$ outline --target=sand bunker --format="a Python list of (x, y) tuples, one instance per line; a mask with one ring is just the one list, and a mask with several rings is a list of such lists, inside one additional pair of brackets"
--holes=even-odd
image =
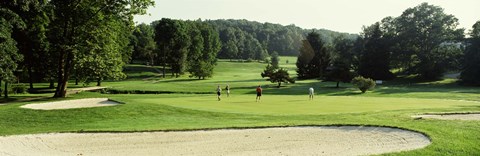
[(301, 127), (224, 130), (170, 132), (115, 133), (60, 133), (10, 136), (0, 138), (0, 155), (126, 155), (360, 155), (377, 154), (410, 150), (422, 148), (430, 144), (430, 140), (422, 134), (415, 132), (393, 128), (373, 127), (345, 126), (336, 127), (332, 126), (320, 127)]
[(450, 120), (480, 120), (480, 113), (478, 114), (448, 114), (430, 115), (420, 115), (412, 116), (415, 118), (429, 118), (433, 119)]
[(111, 101), (107, 98), (86, 98), (88, 99), (69, 100), (44, 103), (34, 104), (29, 104), (21, 106), (22, 108), (26, 108), (44, 110), (66, 109), (79, 108), (97, 107), (112, 106), (119, 104), (118, 102)]

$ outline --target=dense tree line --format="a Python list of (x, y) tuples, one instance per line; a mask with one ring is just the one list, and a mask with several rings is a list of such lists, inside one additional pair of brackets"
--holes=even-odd
[(461, 78), (463, 84), (480, 86), (480, 21), (477, 21), (473, 26), (471, 31), (470, 34), (470, 38), (467, 39), (466, 43), (467, 45), (464, 60), (464, 64), (460, 78)]
[(57, 84), (54, 97), (66, 97), (67, 81), (73, 78), (85, 81), (97, 81), (99, 86), (101, 80), (108, 78), (115, 79), (123, 77), (122, 68), (123, 64), (129, 61), (132, 52), (129, 38), (134, 26), (133, 15), (145, 13), (145, 9), (154, 3), (150, 0), (140, 0), (136, 1), (122, 0), (113, 1), (107, 0), (52, 0), (48, 1), (42, 0), (25, 0), (21, 1), (0, 1), (1, 22), (0, 27), (1, 34), (0, 39), (2, 58), (0, 62), (0, 80), (7, 82), (14, 82), (26, 72), (32, 89), (34, 81), (51, 81), (51, 88), (56, 80)]
[(209, 24), (200, 20), (192, 21), (186, 21), (164, 18), (160, 20), (152, 22), (150, 25), (144, 24), (137, 25), (131, 38), (131, 42), (134, 50), (133, 53), (132, 58), (137, 61), (146, 61), (151, 65), (159, 65), (163, 66), (162, 72), (164, 77), (166, 76), (167, 68), (171, 71), (172, 76), (178, 77), (188, 71), (191, 77), (195, 77), (200, 79), (204, 79), (213, 75), (213, 70), (217, 60), (217, 55), (221, 48), (221, 44), (218, 32)]
[[(474, 59), (478, 51), (475, 31), (472, 31), (471, 38), (467, 40), (467, 55), (464, 68), (462, 61), (464, 54), (464, 29), (458, 28), (458, 19), (451, 15), (444, 13), (442, 8), (424, 3), (415, 7), (406, 9), (399, 17), (387, 17), (382, 20), (364, 28), (359, 37), (355, 39), (344, 36), (338, 36), (330, 43), (311, 38), (320, 38), (313, 36), (321, 35), (314, 32), (308, 34), (307, 38), (299, 49), (300, 53), (298, 56), (297, 67), (297, 71), (299, 78), (320, 78), (326, 80), (341, 81), (347, 82), (353, 75), (348, 72), (353, 72), (367, 78), (371, 78), (375, 80), (387, 80), (392, 79), (396, 76), (391, 72), (395, 69), (397, 74), (417, 75), (421, 78), (431, 80), (441, 78), (446, 71), (459, 71), (463, 66), (465, 78), (470, 77), (466, 82), (472, 80), (474, 76), (466, 76), (474, 73), (478, 61)], [(326, 52), (321, 52), (323, 46)], [(321, 62), (327, 63), (321, 66)], [(479, 29), (474, 26), (474, 30)], [(315, 67), (313, 64), (319, 64)]]
[[(235, 20), (232, 19), (228, 20), (211, 20), (207, 22), (213, 25), (219, 32), (223, 47), (219, 54), (219, 58), (234, 59), (245, 59), (264, 60), (269, 55), (275, 52), (282, 56), (297, 56), (303, 40), (306, 36), (306, 34), (312, 31), (311, 29), (303, 29), (294, 25), (289, 25), (285, 26), (278, 24), (253, 22), (245, 20)], [(328, 43), (331, 43), (335, 37), (342, 36), (346, 36), (350, 38), (355, 38), (357, 35), (336, 32), (324, 29), (320, 29), (315, 31), (321, 34), (322, 40)]]

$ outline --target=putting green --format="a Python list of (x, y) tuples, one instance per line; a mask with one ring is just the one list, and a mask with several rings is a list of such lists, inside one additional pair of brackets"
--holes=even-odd
[(449, 108), (456, 108), (474, 106), (479, 106), (480, 102), (436, 99), (399, 98), (375, 97), (332, 96), (316, 96), (314, 100), (308, 100), (308, 95), (303, 96), (293, 95), (264, 95), (259, 103), (255, 101), (255, 95), (233, 95), (230, 97), (222, 96), (222, 101), (217, 101), (215, 95), (202, 95), (174, 96), (170, 98), (166, 95), (158, 95), (158, 98), (150, 96), (149, 98), (129, 98), (132, 102), (136, 101), (144, 103), (157, 104), (162, 104), (177, 107), (197, 110), (234, 113), (253, 114), (284, 115), (297, 115), (301, 114), (305, 115), (322, 114), (351, 113), (374, 112), (379, 111), (402, 110), (436, 109)]

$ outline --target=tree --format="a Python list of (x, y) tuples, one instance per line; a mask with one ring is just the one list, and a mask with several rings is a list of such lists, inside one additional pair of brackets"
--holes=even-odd
[(359, 76), (354, 78), (353, 78), (351, 82), (353, 85), (360, 89), (362, 93), (365, 93), (366, 91), (374, 88), (376, 84), (375, 85), (375, 81), (369, 78), (365, 78), (361, 76)]
[(154, 39), (155, 32), (154, 31), (153, 26), (142, 23), (142, 24), (137, 25), (133, 33), (134, 38), (134, 49), (133, 56), (132, 54), (133, 59), (141, 59), (145, 58), (149, 62), (150, 66), (155, 64), (155, 58), (157, 57), (157, 53), (155, 52), (156, 48), (156, 45)]
[(310, 62), (308, 66), (308, 78), (319, 78), (325, 76), (326, 72), (326, 68), (330, 65), (331, 60), (331, 56), (329, 47), (323, 42), (319, 34), (313, 31), (307, 35), (307, 39), (311, 46), (314, 52), (314, 56)]
[(214, 28), (206, 23), (201, 22), (203, 23), (199, 23), (199, 27), (200, 29), (201, 35), (203, 38), (203, 50), (200, 59), (201, 60), (198, 65), (197, 71), (193, 72), (192, 73), (193, 76), (203, 79), (205, 79), (205, 77), (211, 77), (213, 74), (213, 70), (216, 64), (217, 60), (217, 56), (221, 48), (221, 44), (218, 33), (214, 30)]
[(177, 20), (172, 20), (167, 18), (163, 18), (158, 23), (155, 28), (155, 40), (158, 46), (161, 50), (161, 55), (163, 59), (163, 72), (164, 72), (163, 76), (165, 77), (165, 73), (167, 61), (170, 64), (172, 72), (172, 76), (176, 75), (177, 77), (184, 72), (186, 66), (187, 52), (188, 48), (191, 43), (190, 39), (188, 35), (188, 29), (187, 24), (181, 21)]
[[(10, 3), (2, 1), (0, 7), (0, 14), (3, 16), (0, 16), (0, 77), (0, 82), (5, 81), (4, 98), (8, 98), (8, 83), (15, 81), (16, 77), (15, 78), (14, 72), (17, 68), (18, 64), (24, 57), (18, 52), (18, 48), (16, 46), (17, 42), (12, 38), (12, 34), (14, 29), (22, 29), (26, 28), (24, 21), (18, 14), (13, 11), (12, 7), (26, 8), (17, 5), (23, 5), (15, 3), (13, 5)], [(29, 1), (24, 1), (28, 4)]]
[(309, 66), (310, 62), (313, 58), (315, 54), (313, 49), (308, 41), (309, 40), (303, 40), (303, 43), (301, 48), (300, 49), (300, 53), (297, 58), (297, 64), (296, 62), (297, 70), (297, 74), (299, 78), (309, 78)]
[[(45, 60), (41, 60), (41, 55), (43, 55), (47, 52), (48, 48), (48, 43), (46, 35), (46, 32), (49, 19), (47, 15), (48, 9), (47, 5), (47, 1), (43, 0), (30, 0), (19, 3), (13, 9), (22, 19), (25, 23), (26, 27), (25, 29), (14, 29), (12, 36), (17, 42), (17, 46), (20, 52), (24, 57), (24, 61), (19, 64), (22, 69), (27, 72), (28, 76), (29, 85), (30, 89), (33, 89), (33, 81), (38, 80), (43, 78), (45, 74), (41, 67)], [(20, 7), (28, 8), (26, 9), (21, 9)]]
[[(401, 41), (401, 47), (410, 51), (414, 54), (409, 58), (417, 58), (419, 62), (414, 64), (415, 71), (421, 76), (426, 79), (435, 79), (441, 77), (446, 68), (442, 66), (445, 60), (440, 57), (435, 57), (439, 55), (438, 50), (444, 44), (448, 44), (457, 42), (463, 39), (463, 29), (457, 29), (458, 24), (458, 19), (453, 16), (454, 15), (445, 14), (443, 8), (425, 3), (423, 3), (418, 6), (405, 10), (400, 17), (396, 18), (397, 26), (398, 41)], [(416, 60), (409, 60), (412, 62)]]
[(128, 44), (120, 44), (123, 42), (129, 42), (129, 40), (125, 38), (122, 39), (124, 32), (132, 32), (125, 27), (125, 26), (133, 23), (112, 17), (113, 18), (104, 18), (99, 24), (95, 26), (95, 29), (87, 29), (85, 35), (89, 35), (86, 43), (80, 43), (86, 45), (80, 45), (79, 52), (75, 63), (74, 70), (77, 77), (76, 78), (85, 80), (87, 83), (91, 81), (97, 81), (97, 86), (101, 86), (101, 82), (105, 79), (109, 79), (118, 80), (126, 77), (126, 75), (122, 73), (122, 68), (126, 60), (122, 59), (125, 57), (121, 51), (127, 49)]
[(464, 84), (479, 86), (480, 84), (480, 30), (480, 21), (477, 21), (473, 26), (471, 31), (470, 34), (470, 38), (468, 39), (466, 51), (464, 61), (465, 59), (464, 67), (461, 74), (460, 78)]
[(262, 78), (267, 77), (268, 77), (267, 81), (269, 81), (273, 83), (278, 83), (278, 86), (276, 87), (280, 88), (282, 82), (287, 83), (295, 83), (295, 81), (292, 77), (291, 79), (290, 77), (287, 70), (283, 68), (276, 68), (272, 65), (269, 64), (264, 71), (264, 72), (261, 73)]
[(377, 22), (371, 26), (364, 28), (364, 31), (362, 35), (364, 48), (363, 49), (362, 55), (360, 59), (360, 65), (358, 71), (358, 73), (364, 77), (371, 78), (377, 80), (389, 80), (394, 78), (394, 74), (390, 72), (390, 55), (389, 46), (386, 41), (383, 37), (383, 33), (380, 27), (380, 23)]
[(279, 60), (280, 62), (279, 56), (277, 52), (273, 52), (271, 55), (271, 63), (273, 67), (278, 68), (279, 68)]
[[(187, 65), (188, 64), (187, 70), (191, 73), (201, 73), (199, 72), (203, 69), (200, 68), (206, 68), (206, 66), (198, 67), (201, 65), (199, 64), (206, 65), (203, 63), (202, 57), (202, 53), (204, 50), (204, 39), (202, 36), (199, 26), (199, 24), (195, 22), (189, 21), (188, 23), (189, 27), (188, 32), (191, 43), (188, 49)], [(201, 78), (200, 76), (199, 79)]]
[(326, 80), (328, 81), (332, 81), (336, 82), (336, 87), (339, 88), (339, 83), (342, 82), (346, 83), (351, 81), (353, 77), (353, 73), (349, 71), (351, 70), (350, 69), (347, 64), (340, 61), (338, 61), (331, 64), (333, 65), (327, 68)]
[(50, 31), (56, 32), (51, 38), (51, 43), (55, 50), (50, 52), (58, 53), (57, 74), (58, 83), (54, 97), (65, 97), (66, 93), (67, 83), (71, 75), (75, 60), (78, 55), (79, 48), (78, 44), (89, 40), (85, 37), (90, 36), (82, 34), (89, 28), (101, 24), (102, 17), (116, 17), (123, 19), (132, 20), (133, 15), (138, 14), (144, 14), (147, 7), (151, 6), (155, 3), (150, 0), (139, 0), (135, 1), (123, 0), (112, 1), (108, 0), (73, 0), (69, 1), (59, 0), (52, 0), (48, 2), (52, 8), (53, 14)]

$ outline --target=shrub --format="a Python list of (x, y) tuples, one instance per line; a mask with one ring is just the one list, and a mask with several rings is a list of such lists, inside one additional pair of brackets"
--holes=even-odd
[(21, 84), (15, 84), (17, 85), (12, 85), (11, 91), (15, 94), (22, 94), (26, 92), (26, 90), (27, 90), (25, 85)]
[(375, 85), (375, 81), (369, 78), (365, 78), (361, 76), (360, 76), (353, 78), (351, 82), (354, 86), (358, 87), (362, 92), (363, 93), (367, 92), (366, 91), (374, 88), (376, 84)]

